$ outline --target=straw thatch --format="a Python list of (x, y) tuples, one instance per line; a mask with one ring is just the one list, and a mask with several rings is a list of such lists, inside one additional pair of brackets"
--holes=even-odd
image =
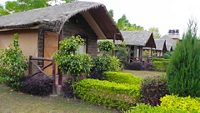
[[(87, 11), (92, 15), (96, 22), (97, 22), (107, 38), (113, 38), (114, 34), (116, 33), (120, 33), (112, 19), (109, 16), (106, 8), (103, 4), (92, 2), (84, 2), (79, 1), (71, 3), (59, 5), (57, 6), (53, 6), (31, 10), (24, 12), (16, 13), (5, 16), (1, 16), (0, 19), (0, 30), (14, 29), (18, 29), (34, 27), (39, 27), (44, 24), (49, 24), (54, 27), (56, 28), (55, 32), (60, 32), (66, 21), (67, 21), (73, 16), (80, 13)], [(121, 34), (116, 36), (116, 39), (122, 39), (122, 38)]]
[[(126, 45), (133, 45), (138, 46), (149, 47), (156, 48), (155, 42), (153, 38), (153, 33), (146, 31), (121, 31), (123, 37)], [(120, 41), (115, 42), (118, 44), (119, 44), (122, 42)]]

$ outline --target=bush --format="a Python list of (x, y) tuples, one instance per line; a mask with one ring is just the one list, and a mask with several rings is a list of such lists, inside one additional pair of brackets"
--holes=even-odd
[(27, 62), (25, 57), (22, 52), (23, 51), (19, 48), (19, 44), (18, 40), (19, 36), (16, 34), (15, 33), (13, 41), (9, 47), (9, 48), (2, 50), (0, 54), (0, 76), (4, 78), (6, 84), (11, 87), (17, 90), (19, 89), (21, 85), (19, 81), (23, 77), (25, 72), (27, 68)]
[(134, 61), (130, 63), (129, 62), (126, 66), (126, 69), (133, 70), (143, 70), (144, 68), (142, 62), (138, 61)]
[(191, 113), (200, 113), (200, 102), (199, 98), (195, 99), (196, 98), (186, 97), (180, 97), (172, 95), (168, 95), (162, 98), (161, 99), (161, 105), (163, 108), (170, 109), (180, 109)]
[(140, 86), (136, 85), (120, 84), (114, 82), (95, 80), (97, 79), (85, 79), (75, 84), (74, 87), (75, 94), (80, 98), (91, 103), (97, 104), (101, 104), (110, 107), (120, 109), (120, 110), (129, 108), (130, 106), (134, 105), (139, 101), (140, 95)]
[(104, 56), (100, 56), (96, 58), (94, 58), (94, 68), (93, 70), (100, 73), (107, 71), (119, 71), (120, 69), (120, 63), (119, 59), (116, 58), (116, 57), (108, 55), (102, 55)]
[(25, 78), (22, 82), (21, 92), (22, 90), (22, 92), (34, 95), (43, 96), (47, 96), (51, 94), (53, 90), (53, 79), (52, 79), (49, 77), (41, 73), (39, 74), (38, 74), (34, 76)]
[(105, 71), (104, 76), (107, 81), (119, 83), (125, 84), (136, 85), (140, 85), (141, 83), (141, 79), (140, 78), (136, 76), (131, 73), (119, 72), (106, 72)]
[(92, 60), (91, 56), (90, 56), (86, 54), (78, 54), (76, 53), (79, 47), (84, 44), (83, 40), (82, 38), (78, 36), (76, 37), (72, 36), (72, 37), (67, 38), (61, 41), (60, 44), (60, 48), (58, 52), (55, 56), (56, 61), (59, 67), (62, 71), (63, 73), (67, 75), (71, 75), (73, 77), (73, 81), (78, 81), (80, 79), (80, 75), (82, 74), (86, 74), (90, 73), (91, 69), (93, 65), (92, 64)]
[(161, 99), (161, 105), (156, 107), (153, 107), (149, 105), (141, 104), (137, 105), (136, 107), (132, 107), (131, 110), (130, 110), (124, 113), (200, 113), (200, 102), (199, 98), (195, 99), (196, 98), (186, 97), (179, 97), (172, 95), (173, 96), (168, 95), (162, 98)]
[(101, 52), (103, 52), (103, 54), (110, 54), (112, 51), (113, 49), (114, 51), (115, 45), (113, 44), (114, 43), (108, 40), (102, 40), (104, 41), (99, 41), (98, 43), (98, 47)]
[(154, 105), (152, 106), (160, 105), (160, 98), (166, 95), (167, 94), (169, 94), (169, 91), (167, 86), (167, 82), (165, 78), (160, 78), (161, 77), (157, 78), (148, 78), (144, 79), (142, 84), (141, 91), (142, 97), (142, 101), (147, 104)]
[(153, 107), (149, 105), (141, 104), (139, 104), (135, 107), (133, 107), (129, 110), (123, 113), (187, 113), (189, 112), (179, 109), (169, 109), (158, 106), (157, 107)]
[(62, 87), (62, 90), (64, 94), (64, 98), (65, 97), (73, 98), (74, 96), (73, 89), (73, 85), (72, 87), (73, 83), (72, 80), (69, 80), (65, 82), (64, 83)]
[(169, 59), (159, 58), (154, 58), (152, 62), (153, 66), (153, 69), (157, 71), (166, 71), (170, 61)]
[(0, 84), (5, 83), (6, 82), (5, 78), (0, 76)]
[(179, 95), (180, 96), (185, 96), (200, 97), (200, 42), (199, 37), (196, 36), (196, 27), (194, 28), (193, 29), (192, 25), (191, 23), (187, 32), (183, 37), (183, 40), (177, 44), (176, 48), (172, 56), (168, 71), (167, 72), (168, 84), (170, 92), (170, 93)]

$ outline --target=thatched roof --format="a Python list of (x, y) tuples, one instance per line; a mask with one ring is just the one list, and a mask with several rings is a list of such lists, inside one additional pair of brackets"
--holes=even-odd
[[(102, 4), (93, 2), (84, 2), (79, 1), (71, 3), (54, 6), (53, 6), (31, 10), (24, 12), (16, 13), (5, 16), (1, 16), (0, 19), (0, 30), (5, 29), (15, 29), (28, 28), (38, 26), (45, 23), (56, 23), (60, 22), (58, 32), (59, 32), (62, 27), (66, 21), (67, 21), (73, 16), (80, 13), (88, 11), (92, 16), (104, 33), (107, 38), (113, 38), (114, 34), (120, 32), (113, 21), (108, 14), (106, 7)], [(115, 38), (120, 39), (122, 39), (121, 33)]]
[(166, 42), (167, 50), (170, 51), (174, 49), (175, 49), (176, 45), (178, 40), (174, 39), (173, 38), (171, 35), (165, 35), (162, 37), (160, 38), (167, 41)]
[[(126, 45), (133, 45), (138, 46), (149, 47), (156, 48), (155, 42), (153, 37), (153, 33), (146, 31), (121, 31), (123, 37)], [(119, 44), (122, 42), (118, 41), (117, 40), (117, 44)]]
[(156, 46), (156, 50), (163, 51), (167, 51), (166, 40), (162, 39), (155, 39)]

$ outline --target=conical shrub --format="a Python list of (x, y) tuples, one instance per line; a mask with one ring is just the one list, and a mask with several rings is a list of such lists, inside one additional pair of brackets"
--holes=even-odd
[(172, 56), (167, 72), (168, 85), (170, 93), (174, 94), (178, 94), (180, 96), (185, 96), (200, 97), (200, 41), (197, 36), (196, 33), (197, 33), (196, 28), (196, 24), (193, 23), (195, 22), (190, 22), (189, 27), (187, 31), (183, 36), (183, 40), (177, 44), (176, 48)]

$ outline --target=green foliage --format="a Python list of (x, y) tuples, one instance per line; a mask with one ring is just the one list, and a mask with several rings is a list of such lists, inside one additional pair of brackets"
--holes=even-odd
[(124, 113), (200, 113), (200, 103), (199, 98), (195, 99), (196, 98), (186, 97), (179, 97), (172, 95), (168, 95), (162, 98), (161, 99), (161, 105), (156, 107), (153, 107), (149, 105), (141, 104), (137, 105), (136, 107), (132, 107), (131, 110), (130, 110)]
[(150, 27), (148, 31), (153, 33), (153, 37), (156, 39), (159, 39), (161, 35), (160, 36), (159, 29), (155, 27), (152, 27), (151, 29)]
[(120, 109), (120, 110), (129, 108), (130, 106), (134, 105), (139, 101), (140, 95), (140, 86), (136, 85), (121, 84), (113, 82), (96, 80), (97, 79), (85, 79), (75, 84), (74, 87), (75, 94), (80, 98), (91, 103), (104, 105), (110, 107)]
[(19, 47), (18, 39), (19, 37), (16, 33), (14, 36), (14, 39), (11, 45), (6, 49), (1, 51), (0, 58), (0, 76), (4, 77), (4, 80), (5, 78), (7, 84), (12, 87), (16, 89), (18, 89), (20, 87), (20, 83), (19, 80), (23, 77), (25, 72), (27, 68), (27, 63), (26, 59), (21, 50)]
[(104, 56), (99, 56), (95, 58), (94, 59), (94, 71), (98, 72), (102, 73), (100, 72), (111, 71), (119, 71), (120, 69), (120, 63), (119, 59), (113, 56), (107, 55), (102, 55)]
[(169, 59), (159, 58), (154, 58), (152, 62), (153, 66), (153, 69), (157, 71), (166, 71), (170, 61)]
[(135, 24), (131, 24), (128, 20), (124, 14), (119, 20), (118, 18), (117, 25), (120, 30), (129, 31), (139, 31), (144, 30), (144, 28)]
[(0, 76), (0, 84), (2, 84), (6, 82), (5, 77)]
[(196, 35), (197, 31), (196, 30), (196, 24), (190, 22), (188, 30), (183, 37), (183, 40), (177, 44), (176, 48), (172, 55), (170, 65), (169, 63), (169, 68), (167, 72), (168, 84), (170, 92), (170, 93), (177, 94), (180, 96), (189, 96), (189, 95), (193, 97), (197, 96), (200, 97), (200, 52), (200, 42), (197, 36)]
[(60, 42), (60, 47), (58, 52), (55, 56), (56, 61), (60, 69), (61, 69), (64, 74), (70, 74), (74, 79), (76, 81), (78, 80), (81, 74), (88, 74), (90, 72), (93, 65), (92, 64), (92, 60), (91, 56), (90, 56), (86, 54), (77, 54), (76, 52), (80, 47), (80, 46), (84, 44), (84, 40), (79, 36), (74, 36), (66, 38)]
[(126, 43), (124, 43), (120, 45), (116, 45), (115, 50), (115, 54), (117, 57), (118, 58), (119, 58), (122, 63), (125, 64), (128, 62), (128, 53), (127, 48), (125, 44)]
[(189, 97), (191, 96), (187, 97), (180, 97), (173, 95), (168, 95), (162, 98), (161, 99), (161, 105), (163, 108), (170, 109), (179, 109), (192, 113), (200, 113), (200, 103), (199, 98), (197, 99)]
[(133, 107), (129, 110), (123, 113), (188, 113), (188, 112), (183, 110), (177, 109), (166, 109), (162, 107), (158, 106), (159, 107), (153, 107), (149, 105), (141, 104), (139, 104), (135, 107)]
[(110, 54), (112, 51), (113, 49), (114, 51), (115, 45), (114, 46), (113, 42), (106, 40), (102, 40), (104, 41), (99, 41), (98, 46), (99, 50), (105, 54)]
[(65, 55), (66, 54), (75, 54), (75, 52), (79, 49), (81, 45), (84, 45), (84, 40), (79, 36), (70, 36), (72, 37), (68, 37), (61, 41), (59, 43), (60, 47), (59, 45), (59, 54)]
[(5, 4), (5, 8), (8, 12), (12, 13), (25, 11), (38, 8), (47, 7), (48, 5), (48, 0), (18, 0), (16, 1), (7, 1)]
[(106, 72), (105, 71), (104, 76), (107, 81), (119, 83), (123, 84), (138, 85), (140, 86), (141, 82), (141, 79), (140, 78), (136, 76), (131, 73), (119, 72)]
[[(12, 13), (21, 12), (34, 9), (40, 8), (47, 7), (53, 4), (50, 4), (51, 1), (56, 1), (54, 0), (17, 0), (15, 1), (8, 1), (5, 3), (5, 7), (0, 7), (0, 15), (7, 15)], [(63, 1), (66, 3), (69, 3), (74, 1), (76, 0), (60, 0)]]
[(173, 52), (167, 52), (162, 56), (166, 59), (170, 59), (172, 55)]

